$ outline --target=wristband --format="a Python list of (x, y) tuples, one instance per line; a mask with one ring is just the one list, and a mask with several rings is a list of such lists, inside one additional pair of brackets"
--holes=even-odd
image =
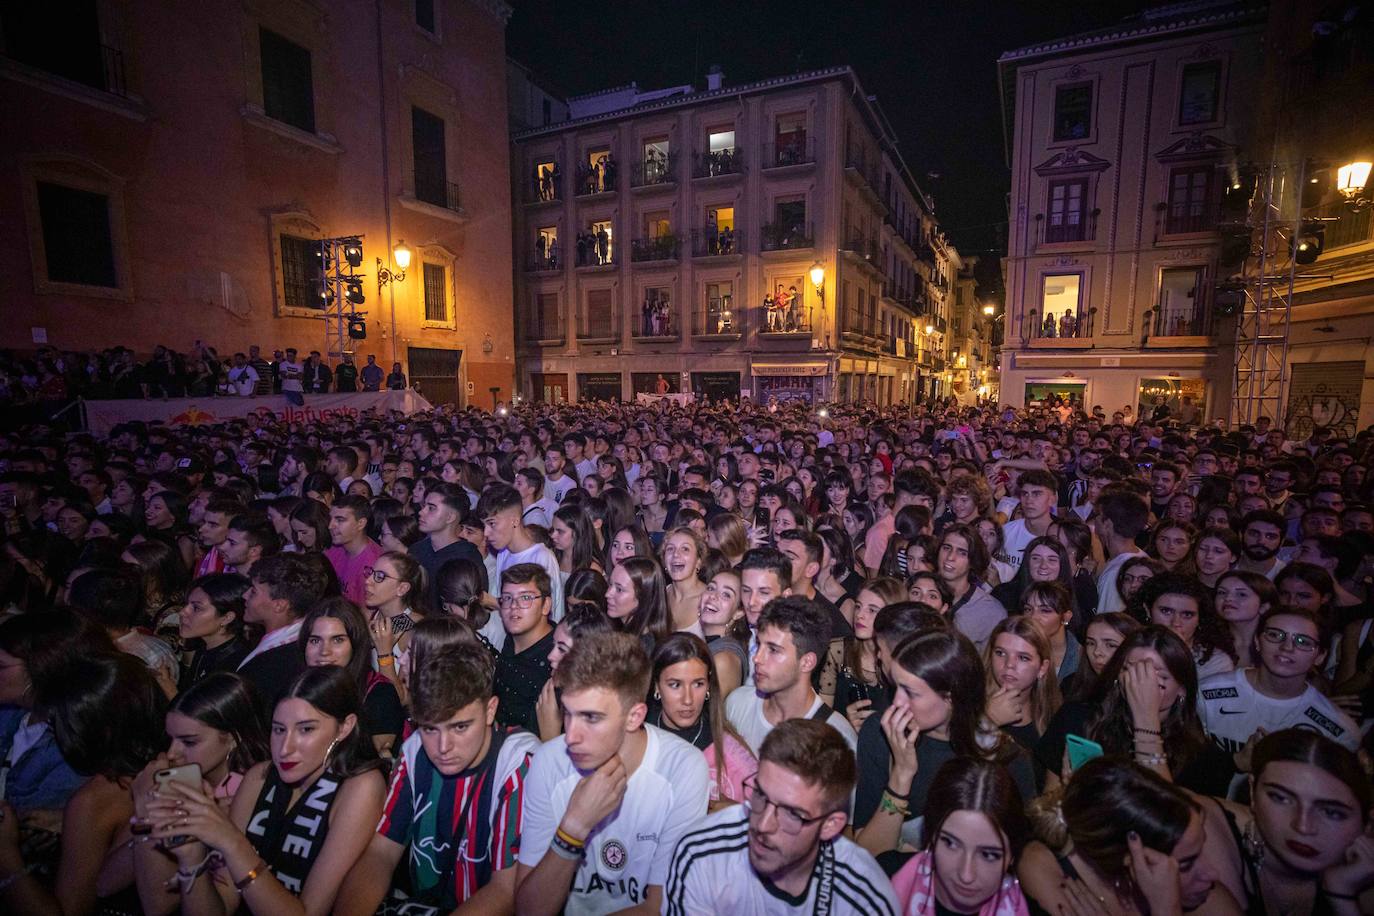
[(383, 666), (390, 667), (394, 666), (394, 661), (393, 656), (388, 654), (388, 655), (378, 657), (378, 662), (379, 666)]
[(1141, 727), (1136, 727), (1132, 730), (1136, 733), (1141, 733), (1158, 737), (1162, 737), (1162, 732), (1158, 730), (1153, 730)]
[(578, 861), (583, 857), (584, 848), (570, 843), (563, 838), (559, 830), (553, 837), (549, 848), (551, 852), (570, 861)]
[(556, 836), (561, 838), (566, 844), (580, 849), (585, 847), (586, 841), (575, 837), (560, 826), (556, 830)]
[(259, 859), (255, 866), (246, 873), (243, 878), (233, 882), (233, 886), (240, 894), (258, 878), (267, 869), (267, 865), (264, 860)]
[(894, 798), (886, 791), (880, 799), (879, 810), (889, 812), (896, 813), (904, 819), (910, 817), (910, 809), (905, 804)]

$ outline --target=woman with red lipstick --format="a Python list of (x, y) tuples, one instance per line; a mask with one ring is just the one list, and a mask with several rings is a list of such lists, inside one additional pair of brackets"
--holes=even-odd
[(1224, 800), (1208, 806), (1208, 836), (1214, 839), (1209, 854), (1219, 867), (1221, 881), (1241, 903), (1247, 916), (1278, 914), (1325, 914), (1345, 916), (1374, 912), (1374, 839), (1368, 834), (1374, 790), (1355, 753), (1307, 728), (1291, 728), (1265, 736), (1252, 751), (1251, 804), (1249, 808)]
[[(218, 916), (236, 911), (241, 902), (253, 914), (324, 914), (330, 912), (342, 881), (366, 848), (380, 816), (387, 787), (382, 764), (359, 719), (361, 711), (355, 680), (344, 670), (330, 666), (306, 669), (292, 684), (273, 712), (270, 737), (272, 759), (249, 770), (227, 815), (203, 790), (175, 782), (166, 782), (146, 808), (154, 840), (163, 840), (179, 863), (177, 879), (181, 913), (191, 916)], [(165, 842), (189, 837), (178, 846)]]

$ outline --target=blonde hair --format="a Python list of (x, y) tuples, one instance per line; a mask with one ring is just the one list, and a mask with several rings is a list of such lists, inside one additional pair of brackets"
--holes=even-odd
[(1032, 721), (1039, 733), (1044, 734), (1052, 717), (1058, 710), (1062, 702), (1057, 676), (1053, 668), (1052, 650), (1048, 640), (1038, 626), (1028, 617), (1018, 615), (1005, 618), (996, 626), (989, 636), (984, 658), (986, 685), (990, 692), (998, 688), (992, 665), (997, 637), (1002, 634), (1008, 634), (1018, 637), (1031, 645), (1043, 663), (1048, 662), (1051, 668), (1042, 676), (1038, 677), (1027, 698)]

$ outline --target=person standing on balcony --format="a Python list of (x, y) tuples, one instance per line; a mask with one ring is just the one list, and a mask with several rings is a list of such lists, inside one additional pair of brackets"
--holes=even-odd
[(595, 248), (597, 255), (599, 264), (604, 265), (610, 263), (609, 244), (609, 234), (605, 226), (598, 226), (595, 236)]
[(1066, 309), (1059, 323), (1059, 336), (1062, 338), (1072, 338), (1077, 336), (1077, 323), (1075, 317), (1070, 309)]

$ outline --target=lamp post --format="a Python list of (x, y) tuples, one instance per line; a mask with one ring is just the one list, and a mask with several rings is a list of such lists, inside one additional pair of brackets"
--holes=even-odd
[(1366, 192), (1373, 162), (1365, 161), (1354, 161), (1338, 168), (1337, 174), (1337, 189), (1342, 195), (1348, 208), (1353, 212), (1360, 212), (1369, 207), (1373, 201)]
[[(394, 282), (403, 282), (410, 264), (412, 253), (410, 248), (406, 246), (403, 240), (398, 240), (393, 249), (393, 259), (398, 269), (394, 271), (384, 265), (380, 257), (376, 258), (377, 272), (377, 281), (380, 295), (382, 288), (390, 285)], [(395, 298), (393, 286), (390, 292), (389, 303), (391, 318), (391, 362), (395, 363), (397, 359)]]

